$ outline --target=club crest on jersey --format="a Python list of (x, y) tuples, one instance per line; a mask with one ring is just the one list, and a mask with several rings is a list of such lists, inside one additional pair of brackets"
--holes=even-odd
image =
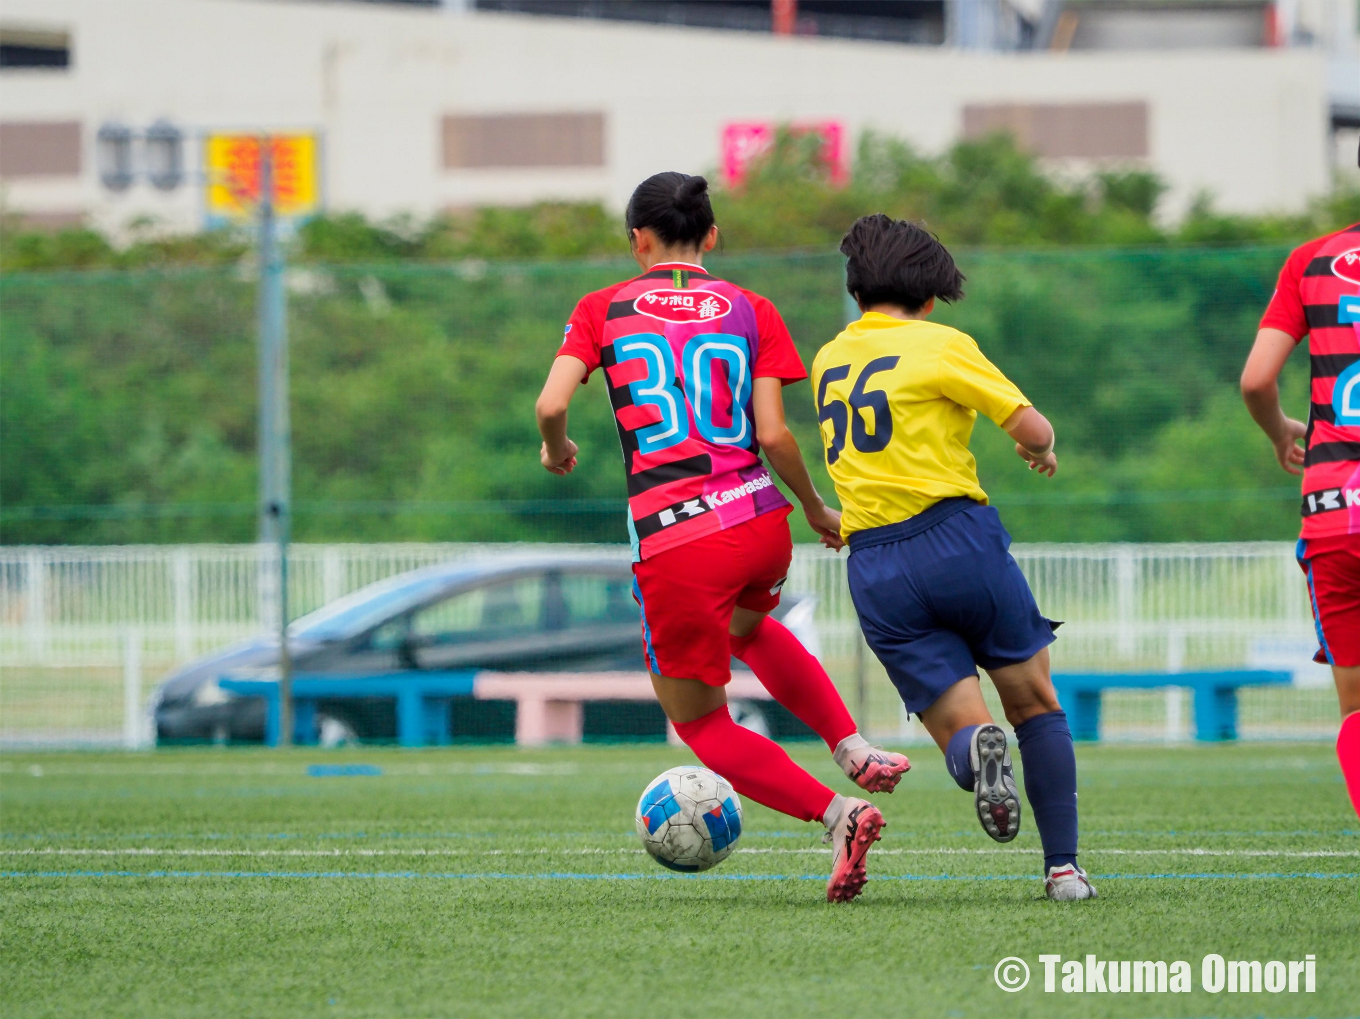
[(658, 289), (643, 294), (634, 301), (633, 307), (635, 312), (664, 321), (678, 324), (711, 321), (724, 317), (732, 311), (731, 301), (721, 294), (702, 290)]
[(1355, 248), (1342, 253), (1334, 258), (1331, 265), (1331, 270), (1334, 275), (1351, 283), (1360, 284), (1360, 248)]

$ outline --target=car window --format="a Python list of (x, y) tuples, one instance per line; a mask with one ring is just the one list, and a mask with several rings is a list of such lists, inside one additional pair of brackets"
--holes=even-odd
[(412, 579), (400, 576), (353, 592), (301, 618), (290, 625), (290, 634), (318, 641), (343, 639), (363, 631), (389, 615), (403, 612), (406, 607), (420, 601), (449, 581), (444, 575)]
[(596, 625), (612, 623), (632, 623), (638, 619), (639, 611), (631, 592), (631, 578), (598, 574), (566, 574), (561, 577), (561, 588), (567, 625)]
[(540, 574), (473, 589), (418, 610), (411, 618), (411, 636), (421, 645), (501, 638), (530, 633), (542, 628), (544, 612), (544, 579)]

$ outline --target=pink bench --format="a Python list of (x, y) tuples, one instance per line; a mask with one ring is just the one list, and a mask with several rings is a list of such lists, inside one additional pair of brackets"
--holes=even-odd
[[(538, 746), (553, 742), (578, 743), (583, 739), (583, 702), (618, 700), (653, 701), (655, 697), (648, 674), (632, 672), (602, 673), (504, 673), (482, 672), (474, 680), (474, 696), (479, 699), (517, 701), (516, 744), (527, 746)], [(727, 688), (730, 699), (769, 700), (771, 696), (753, 675), (737, 673)], [(675, 745), (680, 741), (668, 723), (668, 740)]]

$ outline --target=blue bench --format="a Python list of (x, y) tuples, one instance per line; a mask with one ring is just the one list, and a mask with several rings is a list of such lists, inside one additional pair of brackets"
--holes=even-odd
[(1074, 740), (1097, 740), (1099, 736), (1102, 691), (1108, 689), (1151, 689), (1171, 686), (1188, 687), (1193, 690), (1196, 739), (1200, 741), (1236, 740), (1238, 729), (1237, 689), (1244, 686), (1287, 684), (1292, 683), (1292, 674), (1286, 671), (1246, 670), (1163, 673), (1073, 673), (1054, 674), (1052, 678), (1060, 701), (1067, 713)]
[[(403, 746), (444, 745), (451, 741), (451, 698), (474, 696), (476, 671), (410, 672), (369, 677), (301, 674), (293, 676), (294, 743), (313, 743), (317, 737), (316, 706), (320, 699), (359, 698), (392, 698), (396, 704), (398, 743)], [(1102, 690), (1111, 689), (1152, 689), (1173, 686), (1193, 689), (1196, 739), (1206, 742), (1237, 739), (1237, 690), (1242, 686), (1289, 684), (1293, 676), (1287, 671), (1228, 670), (1218, 671), (1166, 673), (1060, 673), (1053, 676), (1054, 685), (1068, 716), (1074, 740), (1099, 740)], [(266, 707), (265, 743), (278, 744), (281, 713), (276, 679), (220, 678), (219, 687), (233, 695), (263, 697)]]
[[(400, 746), (444, 745), (451, 741), (451, 698), (470, 697), (474, 692), (475, 671), (452, 672), (402, 673), (370, 677), (298, 674), (292, 678), (292, 697), (294, 705), (293, 742), (302, 744), (315, 742), (317, 737), (316, 708), (317, 700), (340, 698), (393, 698), (396, 704), (397, 738)], [(266, 707), (265, 744), (275, 746), (279, 742), (281, 714), (277, 679), (222, 678), (217, 682), (222, 690), (238, 695), (264, 698)]]

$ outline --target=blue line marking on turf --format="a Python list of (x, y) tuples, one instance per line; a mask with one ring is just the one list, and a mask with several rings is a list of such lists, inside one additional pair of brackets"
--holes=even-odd
[[(121, 877), (159, 878), (260, 878), (283, 879), (345, 878), (356, 879), (522, 880), (637, 880), (826, 881), (825, 875), (737, 874), (627, 873), (592, 873), (550, 872), (544, 873), (395, 871), (391, 872), (305, 871), (116, 871), (74, 870), (70, 871), (2, 871), (0, 878), (98, 878)], [(1299, 879), (1348, 880), (1360, 877), (1360, 873), (1284, 872), (1257, 873), (1128, 873), (1091, 875), (1098, 880), (1226, 880)], [(875, 881), (1038, 881), (1035, 875), (928, 875), (874, 875)]]
[(378, 776), (382, 774), (382, 770), (376, 766), (364, 764), (312, 764), (307, 767), (306, 774), (310, 777), (337, 777)]
[[(354, 839), (506, 839), (506, 832), (450, 832), (446, 831), (412, 832), (244, 832), (236, 833), (190, 832), (12, 832), (0, 832), (0, 840), (43, 840), (74, 839), (92, 841), (115, 839), (217, 840), (296, 839), (337, 840)], [(1081, 831), (1082, 837), (1104, 836), (1200, 838), (1205, 837), (1243, 838), (1256, 837), (1350, 837), (1360, 835), (1360, 829), (1342, 829), (1337, 830), (1239, 831), (1120, 830), (1106, 829)], [(892, 840), (965, 837), (971, 839), (985, 837), (985, 832), (979, 831), (940, 832), (926, 831), (897, 832), (891, 836)], [(632, 840), (637, 836), (631, 831), (560, 832), (541, 832), (536, 835), (546, 838), (615, 838)], [(756, 831), (745, 829), (745, 838), (795, 838), (812, 840), (818, 836), (814, 831)], [(1038, 835), (1026, 832), (1020, 836), (1038, 842)]]

